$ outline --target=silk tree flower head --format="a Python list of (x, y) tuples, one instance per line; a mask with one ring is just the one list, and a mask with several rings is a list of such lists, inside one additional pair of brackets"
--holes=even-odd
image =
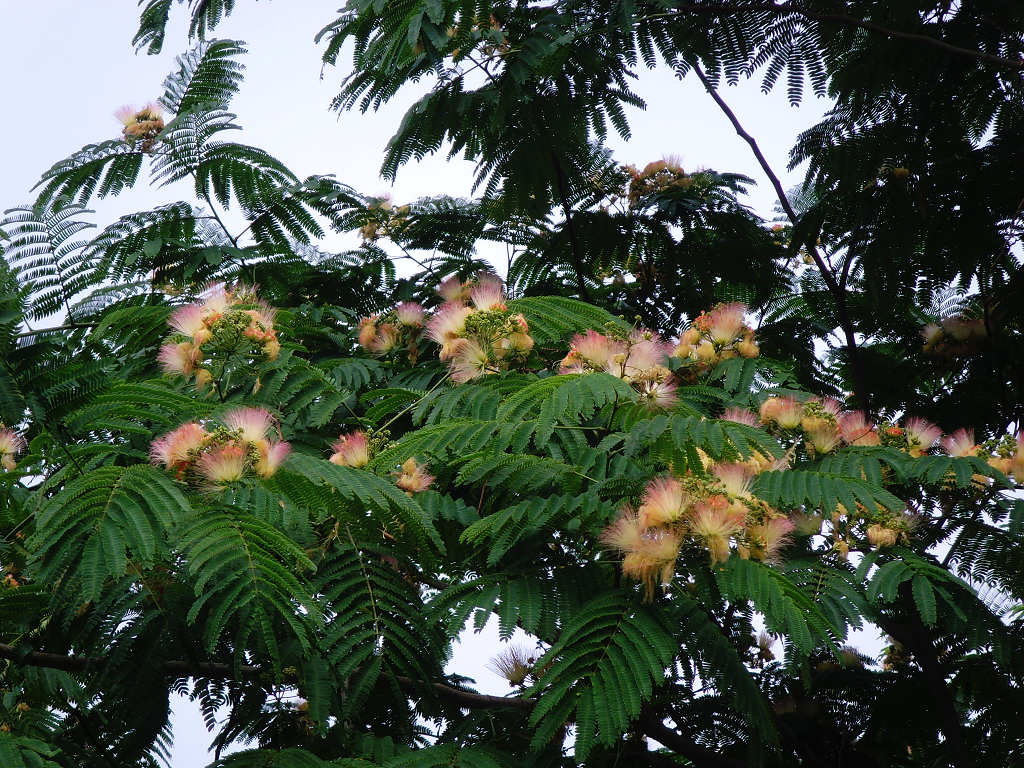
[(258, 446), (259, 455), (253, 467), (257, 475), (263, 478), (273, 476), (291, 451), (290, 444), (282, 441), (266, 441)]
[(536, 657), (535, 652), (530, 649), (519, 646), (509, 646), (501, 651), (498, 655), (491, 659), (487, 666), (491, 671), (507, 680), (512, 686), (521, 686), (525, 684), (526, 680), (532, 672)]
[(915, 417), (907, 420), (904, 426), (904, 432), (907, 445), (906, 449), (911, 456), (918, 457), (928, 452), (942, 435), (942, 429), (924, 419)]
[(760, 351), (755, 339), (755, 332), (744, 323), (748, 308), (739, 301), (719, 304), (698, 316), (683, 333), (671, 355), (688, 363), (699, 373), (709, 370), (722, 360), (738, 357), (751, 358), (759, 356)]
[(763, 424), (776, 426), (785, 430), (792, 430), (800, 426), (804, 414), (802, 404), (794, 398), (788, 397), (770, 397), (763, 402), (760, 407), (760, 419)]
[(747, 409), (735, 407), (730, 407), (725, 409), (720, 419), (748, 426), (755, 427), (758, 425), (758, 416)]
[(646, 528), (635, 511), (628, 510), (602, 533), (601, 540), (606, 547), (617, 550), (624, 554), (622, 565), (623, 574), (644, 584), (647, 599), (652, 599), (655, 583), (669, 584), (674, 574), (676, 560), (683, 539), (677, 532), (661, 528)]
[(149, 455), (153, 462), (174, 472), (178, 479), (212, 489), (241, 479), (251, 473), (261, 477), (269, 477), (275, 473), (291, 450), (289, 444), (272, 438), (276, 420), (263, 408), (238, 408), (224, 414), (221, 425), (189, 422), (153, 442)]
[(638, 394), (641, 402), (650, 409), (665, 409), (673, 407), (678, 402), (676, 393), (677, 385), (671, 372), (666, 366), (670, 349), (655, 333), (642, 329), (635, 329), (627, 333), (613, 331), (606, 335), (593, 330), (589, 330), (572, 338), (569, 351), (560, 364), (559, 373), (564, 375), (597, 372), (606, 373), (629, 383)]
[[(563, 369), (580, 368), (587, 370), (602, 371), (612, 366), (614, 358), (625, 353), (625, 344), (593, 330), (589, 330), (582, 334), (578, 334), (571, 339), (569, 355), (563, 360)], [(574, 370), (571, 372), (584, 372)]]
[(850, 445), (880, 445), (880, 440), (874, 425), (870, 422), (862, 411), (852, 411), (842, 413), (835, 419), (841, 440)]
[(130, 106), (123, 106), (116, 110), (114, 114), (123, 125), (122, 134), (123, 138), (128, 142), (141, 141), (142, 150), (148, 152), (153, 146), (156, 138), (165, 127), (161, 107), (154, 103), (150, 103), (140, 109)]
[(795, 525), (785, 517), (772, 517), (762, 523), (749, 525), (746, 530), (747, 540), (750, 546), (751, 555), (756, 559), (777, 562), (781, 551), (791, 542)]
[(255, 445), (266, 442), (268, 433), (275, 423), (274, 417), (266, 410), (262, 408), (245, 407), (229, 411), (222, 420), (227, 428), (237, 433), (242, 442)]
[(450, 360), (454, 355), (460, 340), (464, 338), (466, 319), (473, 313), (473, 309), (467, 306), (453, 303), (444, 305), (430, 320), (427, 325), (427, 336), (442, 348), (439, 355), (441, 360)]
[(458, 383), (465, 383), (473, 379), (489, 373), (496, 373), (498, 369), (492, 366), (491, 356), (486, 348), (474, 340), (459, 339), (460, 343), (451, 361), (450, 370), (452, 380)]
[(638, 524), (643, 528), (647, 528), (676, 522), (682, 519), (687, 509), (696, 499), (678, 478), (669, 476), (652, 480), (645, 489), (642, 501), (636, 513)]
[(961, 428), (950, 435), (942, 439), (941, 444), (943, 449), (950, 457), (967, 457), (978, 455), (979, 448), (975, 442), (974, 431)]
[(740, 507), (730, 504), (723, 498), (714, 497), (697, 503), (690, 509), (689, 526), (692, 533), (700, 539), (709, 552), (712, 566), (729, 558), (731, 538), (743, 530), (746, 522), (746, 511)]
[(402, 325), (418, 328), (424, 326), (425, 316), (425, 310), (423, 306), (416, 302), (402, 302), (395, 307), (395, 313), (398, 323)]
[(329, 461), (337, 465), (359, 468), (369, 463), (370, 457), (368, 436), (363, 430), (358, 430), (342, 435), (332, 446), (332, 454)]
[(464, 283), (455, 276), (450, 276), (441, 282), (436, 289), (437, 294), (448, 304), (463, 304), (469, 300), (471, 291), (473, 287), (471, 283)]
[[(457, 383), (464, 383), (483, 375), (508, 370), (527, 361), (534, 346), (526, 317), (507, 308), (502, 281), (493, 274), (482, 273), (473, 281), (465, 285), (452, 278), (444, 282), (438, 291), (449, 300), (439, 308), (426, 324), (426, 336), (440, 346), (439, 359), (449, 361), (451, 377)], [(468, 296), (470, 304), (463, 303)]]
[(485, 312), (499, 310), (506, 310), (503, 282), (497, 276), (487, 273), (480, 273), (470, 291), (470, 299), (473, 305), (477, 310)]
[(411, 457), (401, 465), (401, 470), (397, 473), (396, 485), (410, 495), (427, 490), (434, 481), (434, 476), (426, 473), (426, 467)]
[(22, 436), (13, 430), (7, 428), (0, 422), (0, 467), (7, 471), (13, 471), (16, 467), (15, 457), (26, 448), (26, 442)]
[(646, 370), (637, 375), (631, 383), (639, 395), (641, 403), (651, 410), (666, 410), (678, 404), (677, 385), (673, 379), (672, 374), (667, 368), (659, 365)]
[(180, 473), (190, 464), (194, 462), (199, 451), (209, 437), (205, 428), (197, 422), (187, 422), (168, 434), (154, 441), (151, 446), (150, 457), (153, 463), (162, 465), (166, 468)]
[(279, 355), (280, 347), (274, 326), (276, 311), (258, 298), (255, 289), (240, 285), (230, 289), (222, 284), (215, 284), (208, 287), (201, 301), (174, 309), (168, 320), (172, 335), (160, 349), (158, 360), (166, 373), (190, 378), (195, 374), (197, 387), (201, 389), (212, 379), (210, 368), (217, 359), (225, 363), (229, 359), (235, 362), (244, 359), (254, 365), (259, 359), (274, 360)]
[(870, 545), (876, 548), (881, 548), (895, 546), (902, 536), (902, 531), (876, 523), (868, 526), (866, 530), (867, 537)]

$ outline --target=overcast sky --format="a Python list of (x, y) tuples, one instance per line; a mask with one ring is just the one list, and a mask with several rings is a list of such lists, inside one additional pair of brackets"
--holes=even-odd
[[(123, 104), (141, 105), (157, 98), (175, 56), (187, 48), (182, 8), (177, 5), (163, 54), (157, 56), (135, 55), (131, 42), (138, 20), (135, 0), (0, 0), (0, 73), (5, 113), (0, 133), (3, 161), (0, 176), (0, 209), (31, 201), (31, 188), (45, 169), (86, 144), (117, 137), (121, 127), (112, 112)], [(403, 167), (393, 187), (378, 177), (383, 149), (406, 108), (421, 93), (414, 85), (377, 113), (336, 115), (326, 109), (347, 69), (322, 69), (314, 35), (333, 18), (343, 0), (284, 0), (257, 3), (241, 0), (234, 15), (215, 32), (219, 36), (247, 41), (247, 78), (233, 106), (245, 131), (234, 139), (262, 147), (288, 165), (298, 176), (329, 173), (366, 194), (390, 193), (398, 203), (433, 194), (470, 195), (472, 165), (463, 161), (448, 162), (443, 155)], [(680, 83), (669, 70), (641, 71), (637, 89), (648, 105), (646, 112), (629, 111), (633, 134), (629, 141), (611, 139), (618, 160), (641, 165), (666, 155), (676, 155), (686, 169), (705, 168), (743, 173), (758, 181), (748, 202), (763, 215), (771, 217), (776, 197), (748, 149), (693, 76)], [(788, 152), (798, 132), (817, 121), (828, 105), (810, 97), (799, 109), (788, 106), (783, 88), (765, 97), (754, 81), (722, 92), (788, 188), (800, 180), (800, 173), (785, 173)], [(176, 743), (171, 768), (197, 768), (206, 764), (208, 737), (194, 706), (175, 704)], [(451, 669), (474, 676), (484, 691), (503, 694), (509, 687), (482, 665), (499, 650), (494, 630), (465, 638)], [(119, 199), (95, 202), (95, 221), (101, 228), (120, 215), (187, 197), (188, 189), (138, 189)]]

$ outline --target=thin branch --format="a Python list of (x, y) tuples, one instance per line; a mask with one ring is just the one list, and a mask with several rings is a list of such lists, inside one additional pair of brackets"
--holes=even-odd
[[(851, 374), (859, 403), (866, 411), (870, 410), (870, 398), (856, 340), (855, 329), (847, 307), (845, 292), (837, 281), (833, 272), (820, 254), (814, 241), (809, 238), (805, 244), (833, 299), (840, 327), (843, 332), (850, 362)], [(774, 172), (756, 141), (743, 127), (736, 115), (720, 95), (714, 85), (696, 62), (693, 62), (693, 70), (709, 94), (729, 120), (737, 134), (747, 143), (763, 171), (773, 186), (781, 206), (793, 224), (797, 225), (800, 219), (788, 198), (779, 178)]]
[(100, 322), (90, 323), (71, 322), (57, 326), (26, 331), (15, 335), (15, 338), (24, 338), (69, 330), (95, 328)]
[(753, 11), (782, 16), (791, 14), (814, 20), (847, 26), (852, 26), (884, 35), (891, 38), (911, 40), (938, 48), (952, 54), (996, 64), (1003, 68), (1024, 70), (1024, 59), (1014, 59), (959, 46), (929, 35), (893, 29), (875, 22), (840, 13), (826, 13), (804, 9), (791, 3), (702, 3), (698, 4), (676, 4), (674, 10), (636, 18), (636, 23), (663, 18), (672, 18), (692, 13), (720, 15)]

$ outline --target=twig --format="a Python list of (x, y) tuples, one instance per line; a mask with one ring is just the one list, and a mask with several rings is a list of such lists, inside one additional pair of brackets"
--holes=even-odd
[[(870, 411), (870, 398), (856, 340), (855, 330), (847, 308), (845, 292), (817, 249), (816, 244), (809, 238), (805, 244), (835, 303), (837, 315), (849, 355), (851, 372), (858, 400), (865, 411)], [(770, 181), (787, 216), (795, 226), (800, 219), (787, 196), (779, 178), (774, 172), (754, 138), (743, 127), (736, 116), (698, 64), (694, 61), (693, 70), (709, 94), (729, 120), (737, 134), (748, 144), (763, 171)]]

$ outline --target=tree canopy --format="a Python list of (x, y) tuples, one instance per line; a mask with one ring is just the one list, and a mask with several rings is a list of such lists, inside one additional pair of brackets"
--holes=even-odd
[[(121, 111), (122, 135), (83, 147), (42, 174), (35, 201), (0, 218), (0, 659), (0, 757), (5, 768), (137, 768), (159, 764), (170, 743), (170, 697), (181, 693), (202, 704), (219, 768), (582, 765), (1005, 767), (1023, 761), (1024, 441), (1024, 276), (1021, 250), (1024, 9), (1007, 0), (969, 2), (714, 2), (351, 0), (317, 37), (326, 64), (346, 68), (333, 108), (375, 110), (405, 88), (423, 93), (391, 137), (380, 173), (392, 179), (409, 160), (444, 150), (477, 164), (475, 196), (396, 201), (364, 194), (327, 173), (302, 179), (263, 149), (242, 142), (231, 102), (244, 78), (245, 43), (215, 36), (235, 0), (145, 0), (135, 41), (142, 53), (178, 43), (184, 50), (154, 103)], [(685, 169), (668, 157), (637, 168), (619, 163), (605, 144), (610, 131), (628, 137), (635, 79), (657, 65), (698, 80), (747, 144), (779, 197), (778, 220), (767, 221), (743, 203), (752, 179), (723, 169)], [(788, 191), (728, 104), (728, 85), (743, 79), (831, 97), (830, 112), (796, 139), (790, 160), (807, 168), (804, 184)], [(509, 683), (507, 695), (480, 693), (473, 680), (446, 671), (460, 634), (496, 620), (501, 640), (490, 663)], [(186, 181), (193, 193), (91, 230), (91, 200)], [(852, 631), (878, 626), (890, 644), (877, 659), (849, 644)], [(189, 41), (166, 39), (171, 13), (190, 14)], [(324, 245), (329, 233), (349, 233), (354, 247), (338, 253)], [(507, 249), (504, 265), (482, 258), (490, 243)]]

